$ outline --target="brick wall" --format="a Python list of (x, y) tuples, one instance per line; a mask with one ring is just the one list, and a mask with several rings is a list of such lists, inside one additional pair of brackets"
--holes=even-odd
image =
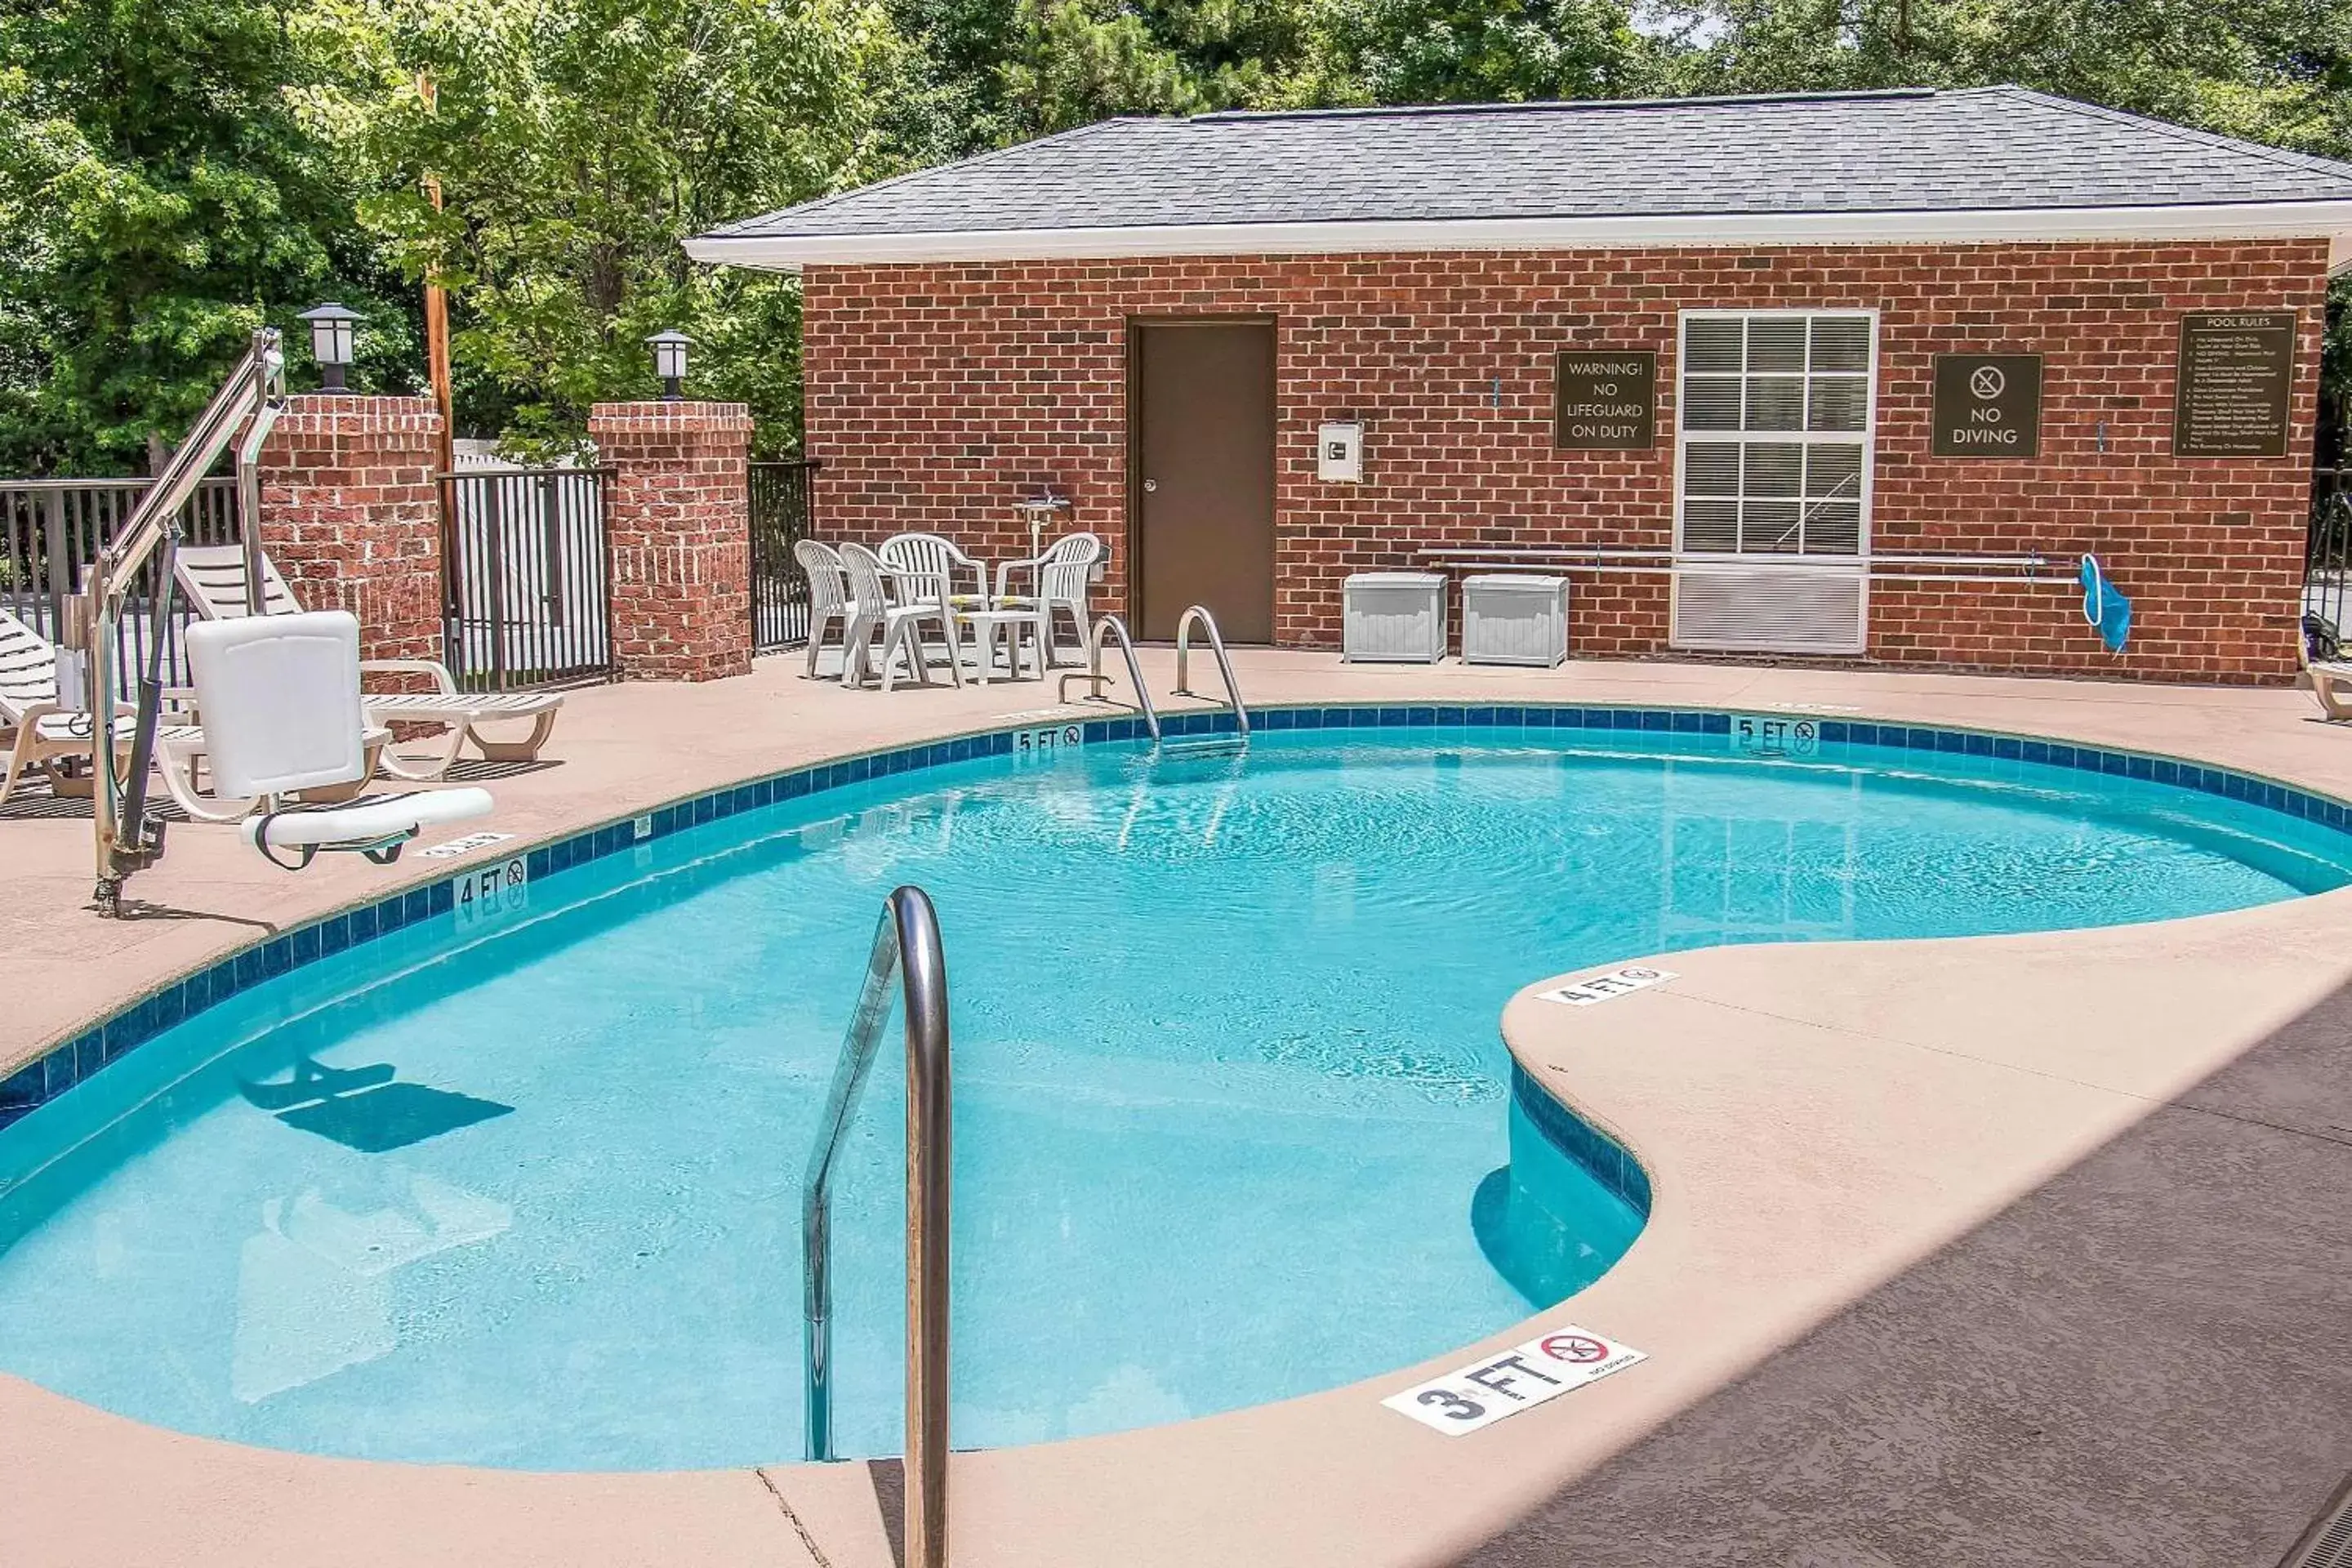
[(363, 658), (442, 657), (441, 523), (435, 467), (441, 417), (430, 399), (315, 394), (293, 397), (266, 440), (259, 458), (262, 482), (260, 526), (263, 546), (305, 609), (347, 609), (360, 619)]
[[(1050, 481), (1076, 500), (1066, 528), (1093, 530), (1113, 545), (1106, 607), (1127, 604), (1127, 331), (1134, 318), (1268, 315), (1277, 321), (1276, 639), (1290, 646), (1337, 646), (1340, 582), (1349, 572), (1412, 565), (1427, 545), (1671, 546), (1677, 311), (1696, 308), (1875, 308), (1881, 314), (1874, 536), (1880, 551), (2099, 554), (2136, 605), (2133, 645), (2121, 659), (2104, 652), (2065, 588), (1874, 585), (1869, 658), (1892, 662), (2248, 682), (2292, 676), (2326, 243), (2292, 242), (1610, 251), (809, 268), (804, 275), (807, 447), (821, 458), (816, 513), (826, 533), (870, 540), (910, 528), (945, 531), (992, 560), (1027, 551), (1010, 502)], [(2182, 310), (2292, 307), (2303, 321), (2289, 455), (2280, 459), (2175, 459), (2169, 454), (2178, 320)], [(2046, 355), (2041, 457), (2021, 461), (1929, 458), (1930, 356), (1958, 350)], [(1551, 444), (1552, 361), (1559, 349), (1654, 349), (1660, 377), (1658, 443), (1641, 452), (1557, 452)], [(1572, 624), (1578, 655), (1633, 658), (1665, 651), (1668, 598), (1663, 578), (1577, 574)], [(1326, 486), (1314, 479), (1313, 426), (1343, 416), (1367, 420), (1366, 483)]]
[(625, 679), (702, 680), (750, 672), (751, 656), (747, 460), (752, 425), (747, 406), (740, 404), (653, 402), (595, 405), (588, 426), (603, 463), (614, 468), (608, 502), (614, 652)]

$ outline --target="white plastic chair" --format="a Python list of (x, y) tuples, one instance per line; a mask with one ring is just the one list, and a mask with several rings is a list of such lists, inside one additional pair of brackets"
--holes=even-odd
[[(977, 603), (984, 607), (988, 600), (985, 566), (950, 541), (938, 534), (915, 532), (892, 536), (879, 546), (877, 553), (882, 562), (908, 583), (938, 584), (950, 606)], [(959, 593), (958, 574), (967, 572), (971, 574), (971, 593)]]
[(793, 545), (793, 555), (810, 584), (807, 677), (816, 677), (819, 653), (828, 626), (838, 621), (842, 635), (845, 672), (850, 660), (848, 632), (859, 611), (850, 594), (842, 558), (834, 548), (814, 540), (802, 540)]
[[(1084, 647), (1089, 636), (1090, 619), (1087, 604), (1092, 569), (1103, 555), (1101, 542), (1094, 533), (1082, 531), (1063, 536), (1035, 559), (1004, 563), (999, 567), (995, 599), (998, 607), (1038, 609), (1042, 617), (1040, 643), (1046, 666), (1056, 663), (1053, 656), (1055, 611), (1066, 611), (1073, 622), (1079, 645)], [(1023, 572), (1032, 574), (1032, 592), (1024, 596), (1010, 592), (1013, 574)]]
[[(299, 870), (320, 851), (358, 851), (379, 864), (390, 864), (423, 827), (487, 815), (494, 804), (487, 792), (472, 787), (364, 797), (330, 805), (278, 805), (286, 797), (366, 779), (371, 767), (362, 700), (358, 622), (345, 611), (276, 615), (204, 623), (188, 627), (185, 644), (217, 795), (268, 801), (272, 808), (244, 822), (243, 836), (273, 864)], [(292, 862), (279, 857), (279, 848), (295, 852)]]
[(950, 654), (950, 668), (957, 686), (963, 685), (963, 673), (953, 626), (943, 593), (913, 595), (908, 603), (893, 604), (882, 583), (883, 563), (875, 552), (856, 543), (844, 543), (838, 552), (847, 576), (855, 611), (848, 627), (843, 684), (858, 685), (872, 667), (872, 640), (877, 632), (881, 634), (880, 670), (883, 691), (893, 689), (896, 655), (904, 650), (916, 679), (924, 685), (930, 682), (919, 629), (924, 621), (936, 623)]

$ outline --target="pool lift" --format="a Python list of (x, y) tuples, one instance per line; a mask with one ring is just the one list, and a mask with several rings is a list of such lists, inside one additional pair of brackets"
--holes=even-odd
[[(158, 861), (164, 852), (165, 824), (148, 815), (148, 786), (161, 713), (163, 651), (169, 633), (182, 510), (221, 454), (245, 431), (236, 455), (236, 490), (240, 535), (247, 560), (248, 613), (259, 614), (258, 454), (285, 405), (284, 356), (278, 331), (265, 328), (255, 331), (247, 350), (115, 536), (98, 553), (63, 621), (58, 671), (60, 696), (68, 706), (79, 700), (91, 717), (97, 910), (103, 917), (120, 918), (121, 890), (130, 875)], [(121, 702), (118, 633), (142, 571), (153, 559), (149, 629), (134, 705)], [(117, 772), (120, 725), (131, 721), (127, 772)]]
[[(59, 697), (88, 710), (91, 725), (96, 910), (104, 918), (121, 918), (123, 885), (165, 852), (165, 823), (149, 815), (149, 782), (161, 718), (164, 650), (171, 631), (182, 510), (220, 455), (235, 444), (236, 510), (246, 565), (246, 616), (192, 626), (186, 639), (216, 784), (228, 794), (268, 798), (271, 809), (244, 824), (244, 835), (265, 858), (288, 869), (305, 868), (320, 851), (355, 851), (385, 865), (426, 825), (485, 814), (491, 798), (478, 788), (364, 797), (324, 805), (301, 804), (301, 791), (366, 779), (355, 619), (343, 612), (265, 616), (258, 518), (260, 450), (285, 407), (284, 357), (278, 332), (262, 328), (164, 468), (89, 569), (60, 630)], [(151, 563), (150, 626), (134, 703), (121, 700), (120, 624)]]

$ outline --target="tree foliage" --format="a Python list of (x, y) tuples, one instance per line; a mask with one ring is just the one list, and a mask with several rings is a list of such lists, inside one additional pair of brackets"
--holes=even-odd
[[(478, 426), (527, 446), (561, 443), (580, 432), (590, 403), (655, 389), (646, 335), (676, 326), (700, 339), (698, 389), (746, 399), (779, 436), (797, 425), (797, 290), (789, 278), (705, 271), (686, 260), (680, 237), (750, 212), (804, 200), (862, 176), (871, 164), (875, 81), (892, 45), (887, 16), (855, 0), (782, 5), (736, 0), (406, 0), (386, 15), (380, 97), (353, 108), (370, 163), (387, 176), (360, 205), (362, 221), (407, 277), (437, 277), (454, 298), (453, 361), (464, 369), (463, 413)], [(436, 212), (421, 191), (424, 175), (436, 175), (446, 205)], [(415, 84), (420, 71), (435, 84), (431, 103)]]
[[(0, 29), (0, 470), (138, 468), (152, 435), (180, 431), (253, 328), (334, 295), (365, 312), (361, 384), (411, 388), (422, 378), (416, 295), (428, 272), (451, 289), (460, 426), (530, 452), (577, 441), (591, 401), (652, 390), (646, 334), (677, 325), (697, 337), (693, 390), (751, 402), (772, 447), (797, 432), (799, 300), (791, 278), (694, 268), (677, 241), (725, 219), (1110, 116), (1265, 108), (2014, 82), (2284, 147), (2352, 157), (2352, 6), (2340, 0), (10, 0)], [(2328, 342), (2332, 407), (2352, 384), (2352, 331), (2340, 312)], [(419, 192), (423, 174), (438, 175), (446, 206), (436, 212)]]
[(292, 325), (293, 312), (336, 293), (377, 319), (373, 361), (396, 378), (415, 362), (404, 310), (390, 302), (398, 282), (352, 217), (353, 168), (305, 112), (307, 96), (337, 87), (345, 65), (331, 9), (243, 0), (28, 0), (0, 13), (0, 471), (138, 468), (186, 426), (259, 324)]

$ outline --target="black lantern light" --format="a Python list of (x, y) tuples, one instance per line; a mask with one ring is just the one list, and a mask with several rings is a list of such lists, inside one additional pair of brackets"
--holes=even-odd
[(682, 399), (682, 384), (686, 373), (688, 350), (692, 341), (687, 334), (675, 329), (669, 329), (649, 336), (646, 341), (654, 350), (656, 373), (663, 384), (663, 396), (665, 401), (677, 401)]
[(320, 370), (322, 389), (332, 391), (347, 389), (346, 373), (354, 357), (355, 326), (363, 317), (331, 300), (302, 313), (299, 317), (310, 324), (312, 354)]

